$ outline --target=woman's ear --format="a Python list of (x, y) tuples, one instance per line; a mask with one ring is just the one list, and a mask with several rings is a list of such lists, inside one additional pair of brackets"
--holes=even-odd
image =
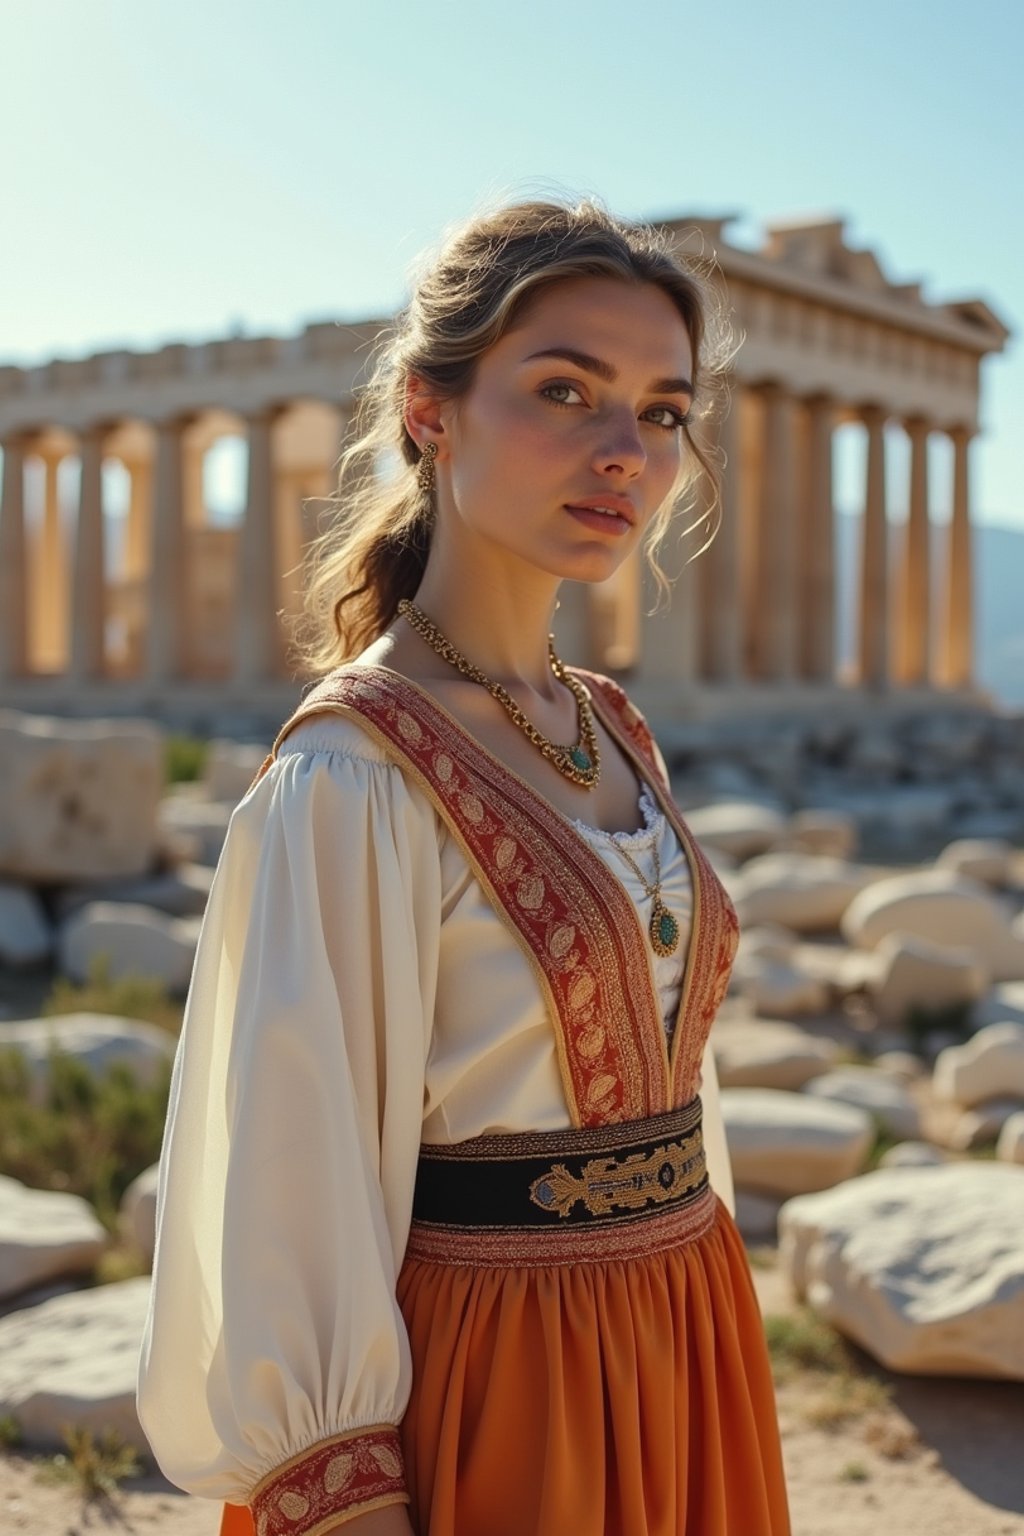
[(442, 403), (419, 376), (410, 373), (406, 379), (404, 417), (406, 429), (422, 452), (428, 441), (436, 444), (439, 458), (445, 454), (445, 428), (442, 416)]

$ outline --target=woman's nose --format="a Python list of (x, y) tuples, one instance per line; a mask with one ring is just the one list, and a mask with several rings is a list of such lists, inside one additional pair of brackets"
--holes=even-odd
[(634, 474), (640, 473), (646, 463), (647, 456), (638, 422), (633, 414), (623, 412), (608, 417), (599, 436), (595, 457), (595, 464), (604, 470), (616, 466), (624, 471)]

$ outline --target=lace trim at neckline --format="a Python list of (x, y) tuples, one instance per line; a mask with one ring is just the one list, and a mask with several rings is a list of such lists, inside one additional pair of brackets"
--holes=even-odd
[(639, 807), (645, 824), (634, 832), (618, 831), (612, 832), (594, 826), (576, 818), (572, 818), (572, 824), (577, 830), (591, 838), (630, 848), (638, 848), (650, 846), (662, 834), (665, 818), (648, 784), (645, 780), (642, 786), (639, 798)]

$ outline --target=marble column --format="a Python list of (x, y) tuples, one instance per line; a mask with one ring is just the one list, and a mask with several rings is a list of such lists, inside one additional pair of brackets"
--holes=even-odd
[(858, 598), (857, 675), (861, 686), (883, 687), (888, 679), (888, 525), (886, 507), (884, 426), (887, 412), (877, 404), (863, 407), (862, 417), (867, 434), (866, 492), (861, 534), (861, 549)]
[(740, 477), (739, 422), (741, 385), (733, 378), (724, 418), (718, 422), (716, 441), (721, 457), (721, 503), (716, 516), (717, 530), (709, 548), (699, 557), (704, 566), (701, 675), (711, 681), (735, 683), (742, 677), (742, 612), (740, 582)]
[(134, 582), (143, 580), (147, 575), (151, 556), (152, 534), (153, 465), (149, 459), (137, 459), (125, 464), (129, 474), (129, 502), (122, 571), (124, 579)]
[(75, 535), (72, 583), (72, 627), (70, 653), (70, 673), (75, 680), (84, 681), (101, 677), (104, 673), (106, 605), (102, 487), (102, 463), (105, 428), (93, 424), (80, 434), (80, 482), (78, 512)]
[(0, 679), (21, 677), (26, 671), (28, 659), (26, 588), (26, 547), (24, 490), (25, 442), (12, 434), (3, 441), (3, 474), (0, 504)]
[(676, 546), (673, 555), (661, 560), (672, 583), (670, 596), (660, 596), (641, 552), (635, 556), (642, 583), (640, 598), (644, 615), (639, 619), (640, 680), (658, 685), (659, 711), (669, 718), (685, 700), (689, 686), (698, 674), (699, 563), (705, 557), (691, 558), (703, 540), (696, 531)]
[(894, 671), (895, 679), (904, 685), (925, 685), (929, 682), (930, 620), (930, 536), (927, 449), (929, 426), (923, 418), (912, 418), (904, 422), (911, 448), (908, 518), (904, 529), (898, 576)]
[(807, 680), (831, 684), (835, 678), (835, 622), (836, 580), (835, 521), (833, 498), (832, 444), (835, 404), (830, 398), (818, 394), (805, 400), (800, 419), (801, 461), (797, 548), (799, 587), (797, 610), (800, 622), (799, 645), (799, 673)]
[(204, 445), (189, 443), (182, 447), (182, 485), (183, 521), (186, 528), (203, 528), (208, 522), (205, 499), (205, 462), (206, 450)]
[(796, 676), (798, 639), (795, 457), (794, 450), (794, 401), (786, 389), (773, 381), (760, 389), (764, 403), (761, 480), (755, 547), (755, 566), (750, 619), (754, 636), (754, 652), (758, 676), (769, 681), (790, 681)]
[(69, 577), (67, 544), (59, 500), (58, 474), (62, 452), (45, 447), (40, 450), (44, 471), (44, 496), (43, 515), (33, 550), (31, 590), (31, 651), (34, 669), (46, 673), (62, 672), (67, 665), (69, 602)]
[(973, 684), (972, 585), (973, 581), (969, 491), (969, 446), (973, 433), (961, 426), (950, 431), (954, 452), (952, 519), (949, 525), (944, 578), (943, 620), (940, 638), (938, 665), (939, 682), (951, 688), (967, 688)]
[(149, 599), (146, 676), (154, 684), (166, 683), (183, 675), (185, 635), (188, 631), (184, 496), (183, 435), (187, 421), (173, 417), (158, 424), (150, 556), (148, 563)]
[(278, 615), (278, 562), (275, 536), (272, 433), (277, 409), (267, 408), (247, 417), (248, 464), (246, 508), (239, 538), (234, 677), (240, 684), (249, 685), (272, 679), (279, 671), (281, 648)]

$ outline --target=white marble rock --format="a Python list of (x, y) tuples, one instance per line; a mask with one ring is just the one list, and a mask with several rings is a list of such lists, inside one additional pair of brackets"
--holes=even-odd
[(996, 1157), (1000, 1161), (1024, 1165), (1024, 1108), (1008, 1117), (1001, 1129), (996, 1146)]
[(142, 874), (152, 866), (157, 847), (157, 807), (163, 783), (163, 733), (148, 721), (71, 721), (2, 710), (0, 718), (0, 874), (29, 882), (54, 882), (106, 876)]
[(774, 1089), (728, 1088), (721, 1090), (722, 1111), (735, 1186), (780, 1198), (829, 1187), (860, 1172), (874, 1139), (873, 1123), (866, 1111), (847, 1105)]
[(152, 1457), (135, 1409), (138, 1363), (150, 1289), (149, 1277), (138, 1277), (54, 1298), (0, 1320), (0, 1417), (15, 1416), (30, 1450), (63, 1449), (62, 1428), (68, 1422), (97, 1433), (110, 1428), (147, 1457)]
[(882, 1073), (896, 1081), (908, 1084), (918, 1081), (927, 1074), (928, 1070), (921, 1058), (909, 1050), (895, 1049), (884, 1051), (874, 1058), (872, 1065), (875, 1070)]
[(18, 1050), (29, 1065), (33, 1097), (41, 1098), (48, 1078), (50, 1053), (53, 1048), (73, 1057), (98, 1075), (103, 1075), (110, 1064), (120, 1062), (128, 1066), (137, 1081), (147, 1085), (155, 1082), (162, 1066), (173, 1059), (177, 1042), (169, 1032), (152, 1023), (109, 1015), (82, 1012), (34, 1019), (0, 1023), (0, 1048), (9, 1047)]
[(897, 931), (884, 935), (873, 953), (879, 963), (867, 986), (880, 1022), (886, 1025), (901, 1025), (914, 1008), (936, 1011), (973, 1003), (984, 995), (991, 982), (986, 968), (972, 948), (935, 943), (917, 935)]
[(917, 1104), (903, 1085), (877, 1071), (874, 1067), (843, 1064), (807, 1083), (803, 1091), (814, 1096), (856, 1106), (867, 1111), (884, 1132), (902, 1140), (914, 1140), (920, 1135), (921, 1119)]
[(805, 809), (794, 813), (789, 821), (782, 846), (791, 850), (831, 856), (844, 860), (852, 858), (858, 844), (859, 831), (856, 821), (852, 816), (835, 810), (823, 810)]
[(87, 1202), (78, 1196), (65, 1192), (33, 1189), (12, 1178), (0, 1175), (0, 1297), (9, 1297), (57, 1277), (89, 1273), (107, 1244), (107, 1234)]
[(686, 813), (687, 825), (701, 844), (720, 850), (742, 860), (764, 852), (776, 846), (786, 834), (787, 819), (780, 810), (752, 801), (725, 801), (711, 805), (693, 808)]
[(718, 1020), (713, 1027), (710, 1042), (721, 1087), (762, 1087), (797, 1091), (812, 1078), (826, 1071), (838, 1061), (840, 1047), (832, 1039), (815, 1037), (795, 1024), (779, 1021), (741, 1019), (734, 1021)]
[(935, 862), (936, 867), (967, 876), (984, 884), (1000, 888), (1006, 886), (1010, 878), (1013, 847), (1006, 839), (994, 838), (970, 838), (957, 840), (947, 845), (939, 854)]
[(780, 1262), (798, 1297), (891, 1370), (915, 1374), (943, 1374), (1024, 1380), (1024, 1179), (1018, 1169), (995, 1163), (957, 1162), (940, 1167), (882, 1168), (822, 1193), (801, 1196), (786, 1202), (780, 1213)]
[(808, 975), (798, 964), (763, 953), (752, 953), (748, 950), (737, 954), (730, 979), (730, 990), (745, 998), (756, 1013), (767, 1018), (784, 1019), (800, 1016), (816, 1016), (828, 1011), (832, 994), (827, 983), (813, 975)]
[(835, 857), (808, 853), (776, 851), (750, 860), (728, 882), (728, 888), (742, 925), (776, 923), (800, 934), (836, 931), (845, 910), (860, 891), (877, 880), (877, 873), (869, 868), (852, 864)]
[(996, 1097), (1024, 1097), (1024, 1023), (1008, 1021), (986, 1026), (965, 1043), (948, 1047), (939, 1054), (934, 1065), (933, 1088), (936, 1098), (954, 1102), (968, 1109)]
[(898, 931), (927, 940), (936, 945), (970, 949), (995, 982), (1024, 979), (1024, 939), (1015, 933), (1007, 904), (979, 883), (946, 870), (932, 868), (882, 878), (865, 888), (851, 901), (840, 922), (841, 931), (847, 942), (861, 949), (876, 949), (885, 936)]
[(78, 910), (58, 932), (58, 956), (62, 972), (75, 981), (86, 981), (95, 958), (101, 955), (108, 957), (110, 978), (115, 980), (134, 975), (158, 980), (174, 993), (184, 993), (188, 988), (202, 921), (199, 917), (173, 918), (155, 909), (131, 903), (93, 902)]

